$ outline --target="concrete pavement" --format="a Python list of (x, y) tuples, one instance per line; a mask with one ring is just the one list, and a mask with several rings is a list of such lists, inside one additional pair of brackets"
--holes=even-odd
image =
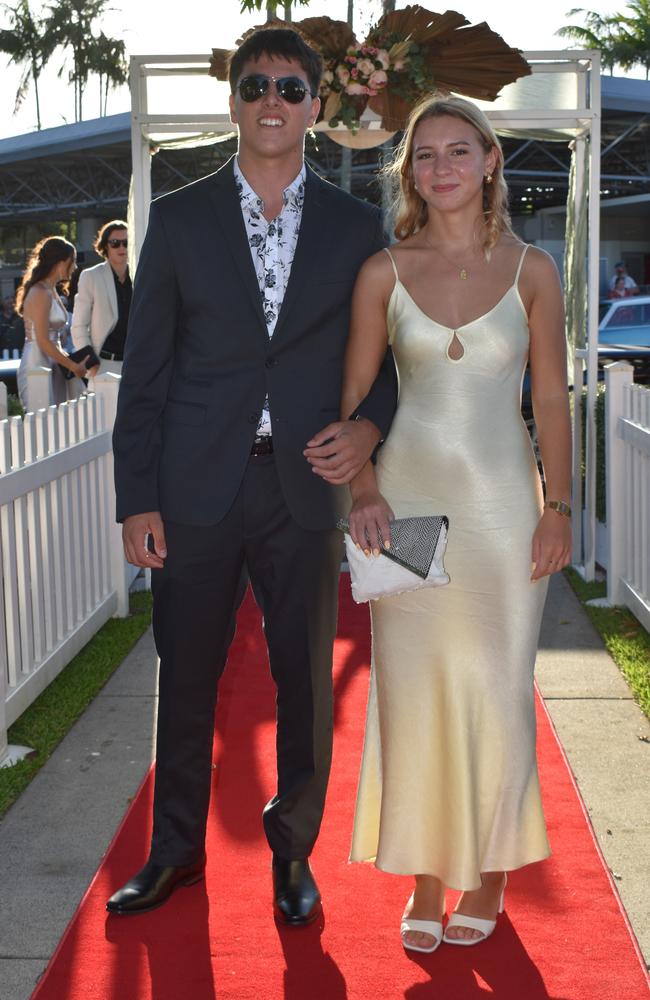
[[(149, 630), (125, 660), (0, 825), (0, 997), (4, 1000), (28, 1000), (152, 760), (156, 691), (156, 658)], [(564, 577), (553, 578), (543, 624), (537, 671), (538, 683), (573, 768), (599, 840), (646, 959), (650, 961), (650, 789), (647, 779), (650, 768), (650, 741), (650, 724), (635, 704), (629, 690)]]

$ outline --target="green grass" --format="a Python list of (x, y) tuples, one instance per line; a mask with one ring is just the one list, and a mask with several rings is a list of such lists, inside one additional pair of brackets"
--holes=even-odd
[(131, 595), (129, 618), (109, 620), (38, 698), (9, 729), (9, 743), (33, 748), (37, 753), (11, 767), (0, 769), (0, 817), (2, 817), (40, 769), (66, 734), (104, 685), (149, 625), (151, 614), (151, 593), (137, 592)]
[(589, 606), (584, 602), (606, 595), (606, 584), (601, 582), (586, 583), (577, 572), (570, 568), (565, 571), (568, 579), (577, 595), (583, 603), (586, 613), (603, 639), (605, 646), (624, 676), (642, 710), (650, 719), (650, 635), (626, 607), (605, 608)]
[(17, 416), (24, 417), (25, 412), (18, 396), (13, 394), (8, 394), (8, 417)]

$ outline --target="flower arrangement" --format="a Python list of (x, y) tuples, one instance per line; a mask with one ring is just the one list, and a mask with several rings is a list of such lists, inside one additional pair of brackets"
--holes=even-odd
[(378, 36), (360, 46), (349, 45), (342, 59), (336, 57), (326, 60), (320, 92), (323, 107), (322, 118), (333, 128), (342, 123), (354, 133), (360, 128), (360, 116), (370, 98), (376, 98), (388, 87), (395, 93), (412, 102), (423, 92), (434, 89), (434, 78), (422, 55), (420, 47), (411, 39), (401, 39), (394, 35)]

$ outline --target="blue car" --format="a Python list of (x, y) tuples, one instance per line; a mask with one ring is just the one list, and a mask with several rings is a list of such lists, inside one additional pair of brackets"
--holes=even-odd
[(612, 300), (599, 325), (599, 345), (610, 344), (621, 346), (639, 346), (650, 347), (650, 296), (635, 296), (622, 299)]
[(599, 344), (598, 353), (600, 364), (616, 360), (628, 361), (635, 369), (635, 382), (646, 383), (650, 382), (650, 296), (634, 296), (621, 299), (612, 300), (603, 315), (599, 325)]

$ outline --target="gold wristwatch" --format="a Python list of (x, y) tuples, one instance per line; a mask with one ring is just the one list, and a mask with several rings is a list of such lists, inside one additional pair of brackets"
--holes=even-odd
[(553, 510), (562, 515), (570, 518), (572, 515), (572, 510), (570, 505), (563, 501), (547, 500), (544, 505), (545, 507)]

